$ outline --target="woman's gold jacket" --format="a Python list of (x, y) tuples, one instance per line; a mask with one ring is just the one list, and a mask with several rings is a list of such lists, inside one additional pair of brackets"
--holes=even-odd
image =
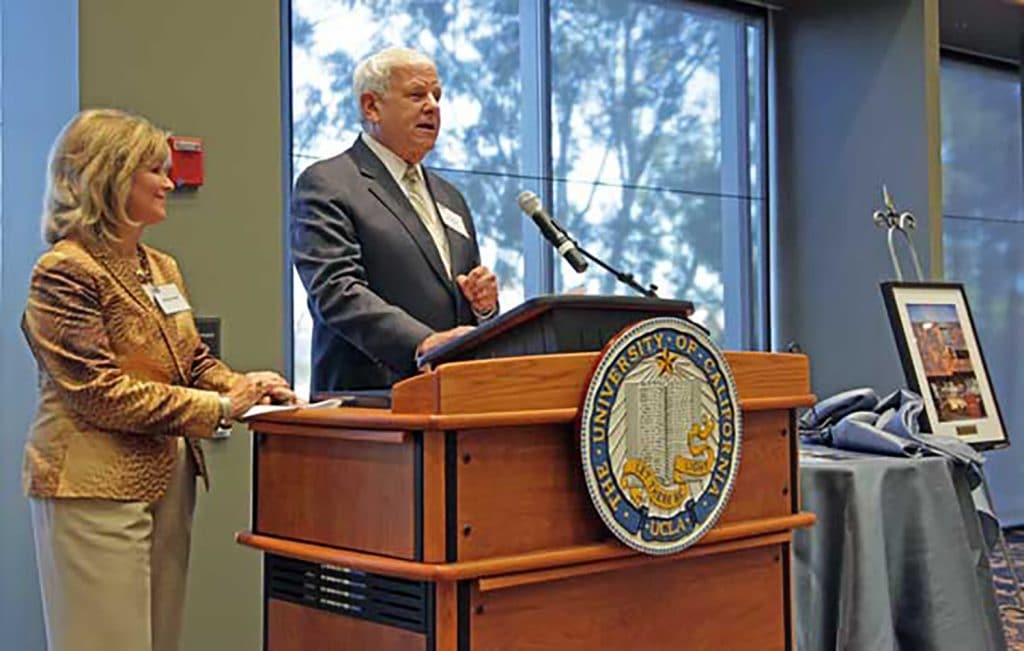
[[(154, 501), (165, 493), (175, 460), (177, 437), (186, 437), (199, 474), (208, 479), (199, 439), (213, 435), (220, 417), (219, 393), (227, 390), (238, 377), (200, 341), (190, 309), (166, 316), (144, 289), (137, 256), (121, 256), (105, 245), (64, 239), (41, 256), (34, 267), (22, 329), (38, 364), (40, 400), (25, 450), (22, 484), (27, 495), (37, 497), (78, 497)], [(173, 282), (185, 297), (184, 283), (173, 257), (143, 246), (155, 286)]]

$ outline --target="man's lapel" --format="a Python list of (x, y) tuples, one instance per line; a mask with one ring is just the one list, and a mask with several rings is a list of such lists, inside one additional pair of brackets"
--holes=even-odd
[[(471, 244), (470, 240), (450, 227), (445, 222), (441, 212), (441, 206), (460, 217), (465, 223), (465, 216), (452, 209), (450, 205), (459, 205), (458, 203), (446, 200), (440, 183), (434, 181), (435, 175), (424, 168), (425, 183), (442, 223), (445, 236), (447, 238), (452, 272), (453, 276), (457, 274), (471, 254)], [(471, 231), (464, 224), (467, 234)]]
[(454, 294), (455, 287), (445, 270), (436, 246), (425, 226), (406, 196), (379, 158), (359, 138), (353, 147), (353, 154), (361, 173), (367, 180), (369, 190), (402, 225), (418, 246), (440, 281)]

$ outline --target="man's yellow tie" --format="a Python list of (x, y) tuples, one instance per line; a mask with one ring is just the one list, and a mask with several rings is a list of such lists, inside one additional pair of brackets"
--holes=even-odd
[(446, 274), (451, 278), (451, 267), (449, 245), (443, 224), (435, 212), (429, 208), (431, 199), (422, 180), (418, 165), (410, 165), (403, 176), (402, 181), (411, 204), (425, 226), (434, 242), (445, 269)]

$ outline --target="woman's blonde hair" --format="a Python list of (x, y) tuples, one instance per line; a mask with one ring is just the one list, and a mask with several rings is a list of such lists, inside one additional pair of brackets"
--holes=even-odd
[(144, 118), (121, 111), (108, 109), (94, 109), (79, 112), (61, 131), (50, 152), (46, 187), (43, 200), (42, 230), (45, 241), (52, 244), (72, 235), (91, 240), (117, 241), (119, 231), (125, 226), (138, 225), (127, 213), (127, 203), (136, 170), (166, 164), (170, 153), (166, 132), (157, 128)]

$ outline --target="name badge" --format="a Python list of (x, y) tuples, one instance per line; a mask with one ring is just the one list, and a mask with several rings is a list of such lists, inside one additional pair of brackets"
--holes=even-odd
[(444, 224), (464, 238), (469, 239), (469, 235), (462, 216), (443, 205), (437, 203), (440, 217)]
[(149, 290), (151, 295), (165, 315), (172, 315), (181, 312), (191, 310), (190, 306), (180, 292), (177, 286), (171, 283), (161, 285), (151, 286)]

